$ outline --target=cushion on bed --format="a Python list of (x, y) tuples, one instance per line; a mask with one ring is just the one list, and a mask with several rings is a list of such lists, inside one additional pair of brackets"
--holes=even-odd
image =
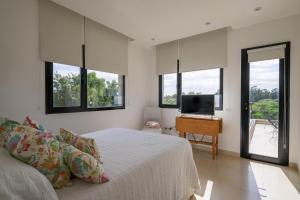
[(42, 132), (46, 132), (46, 128), (41, 124), (40, 125), (37, 121), (33, 120), (28, 116), (26, 116), (25, 121), (24, 119), (23, 125), (28, 126), (29, 126), (38, 130)]
[(95, 144), (95, 140), (91, 138), (88, 138), (82, 137), (76, 134), (71, 131), (61, 128), (60, 129), (60, 134), (64, 141), (68, 144), (72, 145), (78, 149), (93, 156), (96, 159), (101, 162), (101, 158), (99, 150), (96, 143)]
[(18, 122), (8, 119), (9, 118), (0, 117), (0, 148), (3, 147), (5, 147), (5, 144), (7, 140), (9, 137), (10, 132), (14, 130), (19, 124)]
[(103, 183), (108, 181), (109, 180), (107, 176), (105, 175), (103, 167), (101, 163), (92, 156), (89, 154), (81, 151), (69, 144), (64, 144), (62, 145), (63, 151), (63, 155), (64, 159), (72, 173), (72, 174), (81, 179), (87, 182), (94, 183)]
[(31, 166), (21, 162), (14, 158), (10, 156), (8, 152), (4, 149), (0, 147), (0, 158), (1, 162), (0, 167), (0, 199), (22, 200), (26, 199), (35, 200), (33, 199), (40, 200), (58, 200), (57, 195), (50, 183), (45, 176)]
[(11, 132), (10, 137), (7, 142), (6, 147), (10, 154), (16, 158), (30, 165), (35, 168), (47, 177), (52, 184), (54, 188), (61, 188), (69, 183), (71, 173), (70, 173), (68, 166), (64, 163), (60, 147), (60, 142), (50, 133), (40, 133), (37, 129), (26, 126), (20, 125), (15, 130)]

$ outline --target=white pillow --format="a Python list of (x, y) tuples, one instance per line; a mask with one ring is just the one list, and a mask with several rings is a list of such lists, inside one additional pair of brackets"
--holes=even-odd
[(36, 200), (34, 199), (45, 200), (59, 200), (56, 193), (48, 179), (38, 171), (32, 167), (10, 156), (8, 152), (4, 149), (0, 147), (0, 162), (1, 160), (0, 169), (0, 199), (5, 199), (18, 200), (29, 199)]

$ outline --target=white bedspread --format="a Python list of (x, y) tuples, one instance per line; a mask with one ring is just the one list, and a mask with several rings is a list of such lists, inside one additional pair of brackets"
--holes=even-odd
[(109, 129), (86, 134), (83, 136), (95, 138), (103, 156), (104, 168), (110, 178), (109, 182), (102, 184), (89, 184), (77, 179), (73, 180), (73, 186), (56, 191), (60, 200), (156, 200), (187, 200), (195, 191), (199, 189), (198, 175), (193, 158), (191, 146), (187, 140), (177, 137), (152, 133), (147, 133), (126, 129)]

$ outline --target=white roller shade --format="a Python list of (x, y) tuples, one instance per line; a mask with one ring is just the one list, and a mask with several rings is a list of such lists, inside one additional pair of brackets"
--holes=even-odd
[(86, 68), (100, 71), (113, 73), (123, 75), (128, 75), (128, 37), (122, 34), (100, 24), (91, 20), (86, 18), (85, 21), (85, 45), (86, 49), (85, 54), (85, 58)]
[(261, 48), (250, 50), (247, 51), (248, 55), (248, 62), (253, 62), (267, 60), (284, 58), (285, 56), (285, 51), (286, 45), (276, 45), (278, 46), (273, 46), (269, 47)]
[(39, 29), (40, 39), (40, 56), (42, 61), (46, 61), (59, 63), (72, 65), (77, 66), (82, 66), (82, 55), (83, 33), (83, 16), (47, 0), (39, 0), (39, 23), (40, 31)]
[(209, 32), (186, 38), (179, 40), (180, 69), (180, 72), (185, 72), (206, 69), (226, 67), (227, 65), (227, 28)]
[(178, 45), (178, 41), (175, 41), (171, 42), (159, 45), (156, 48), (156, 63), (157, 67), (156, 71), (158, 75), (173, 73), (175, 73), (177, 72), (177, 68), (178, 50), (179, 52)]

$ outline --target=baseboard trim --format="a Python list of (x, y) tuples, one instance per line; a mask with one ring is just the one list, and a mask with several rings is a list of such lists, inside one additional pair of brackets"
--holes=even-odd
[[(240, 157), (240, 153), (232, 151), (225, 150), (221, 149), (219, 149), (219, 154), (228, 155), (236, 157)], [(211, 151), (211, 147), (205, 146), (206, 145), (196, 144), (192, 144), (192, 148), (201, 150), (210, 151)]]
[(289, 167), (296, 169), (298, 172), (299, 170), (298, 164), (293, 162), (289, 162)]
[[(240, 153), (232, 151), (225, 150), (221, 149), (219, 149), (219, 154), (227, 155), (235, 157), (240, 157)], [(211, 151), (211, 147), (205, 146), (206, 145), (196, 144), (192, 144), (192, 148), (195, 149), (203, 150), (207, 151)], [(299, 171), (299, 167), (297, 163), (293, 162), (289, 162), (289, 167), (292, 168), (297, 169), (295, 170)]]

